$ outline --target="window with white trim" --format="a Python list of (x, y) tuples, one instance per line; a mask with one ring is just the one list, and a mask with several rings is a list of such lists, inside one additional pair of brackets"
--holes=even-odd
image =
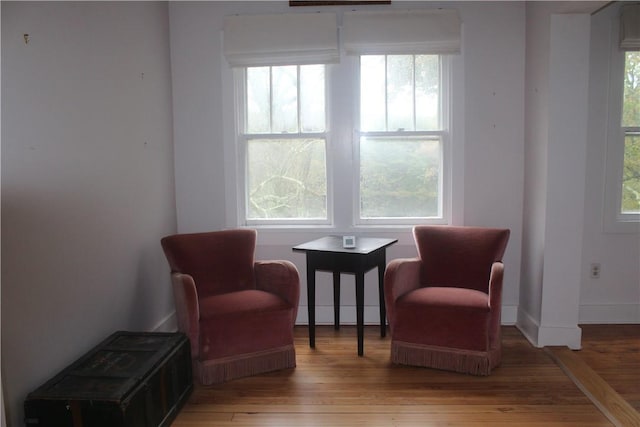
[(337, 37), (337, 20), (327, 14), (306, 14), (230, 16), (225, 21), (224, 52), (227, 61), (234, 69), (236, 125), (233, 151), (236, 157), (237, 219), (239, 225), (322, 225), (344, 228), (366, 225), (414, 224), (418, 222), (447, 222), (450, 170), (449, 151), (449, 72), (447, 55), (460, 52), (460, 20), (456, 10), (433, 9), (416, 11), (350, 11), (343, 14), (342, 51), (348, 56), (340, 59)]
[(620, 215), (640, 215), (640, 209), (640, 51), (630, 51), (625, 53), (625, 61), (623, 87), (622, 130), (624, 141), (620, 211)]
[(241, 129), (239, 140), (245, 160), (245, 217), (248, 224), (271, 223), (304, 222), (319, 223), (328, 221), (326, 108), (325, 101), (325, 65), (287, 65), (285, 66), (247, 67), (242, 72), (244, 88), (241, 104), (245, 113), (241, 115)]
[(443, 218), (443, 145), (446, 137), (443, 101), (442, 57), (438, 55), (362, 55), (360, 59), (360, 128), (357, 134), (359, 151), (358, 217), (361, 223), (390, 223)]

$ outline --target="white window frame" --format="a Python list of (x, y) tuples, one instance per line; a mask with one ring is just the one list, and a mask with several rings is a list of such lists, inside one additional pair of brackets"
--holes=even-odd
[(625, 128), (621, 126), (623, 109), (625, 52), (618, 48), (618, 37), (612, 37), (613, 41), (610, 59), (609, 93), (605, 175), (604, 216), (604, 231), (612, 233), (640, 233), (640, 214), (628, 213), (621, 213), (622, 191), (622, 180), (624, 160), (624, 144), (625, 130), (631, 130), (640, 131), (640, 128)]
[[(443, 114), (447, 114), (448, 136), (443, 144), (443, 168), (442, 193), (444, 198), (442, 219), (417, 219), (413, 221), (374, 224), (357, 221), (357, 212), (354, 205), (359, 185), (355, 164), (358, 153), (356, 129), (358, 122), (356, 116), (359, 101), (358, 72), (359, 56), (343, 55), (339, 64), (328, 64), (326, 70), (327, 157), (328, 221), (319, 225), (290, 220), (260, 224), (247, 224), (245, 216), (245, 151), (238, 142), (239, 129), (243, 129), (243, 119), (238, 109), (245, 89), (243, 80), (235, 75), (243, 70), (224, 66), (221, 74), (223, 102), (231, 107), (223, 110), (224, 155), (225, 159), (225, 197), (227, 201), (225, 213), (227, 227), (250, 226), (263, 230), (262, 238), (266, 244), (283, 244), (330, 233), (364, 235), (374, 232), (377, 237), (391, 232), (411, 244), (411, 227), (417, 224), (444, 224), (461, 225), (464, 220), (464, 141), (465, 137), (464, 82), (464, 55), (445, 55), (447, 67), (442, 76), (448, 79), (446, 86), (447, 93), (442, 95), (450, 101), (443, 110)], [(283, 236), (282, 231), (297, 233)]]
[[(331, 160), (330, 123), (328, 88), (329, 82), (329, 65), (325, 65), (325, 132), (319, 132), (305, 133), (301, 132), (276, 134), (246, 133), (246, 101), (247, 89), (246, 82), (247, 76), (246, 67), (233, 69), (233, 74), (235, 93), (234, 108), (236, 115), (236, 133), (235, 137), (236, 153), (236, 162), (237, 166), (236, 173), (238, 195), (237, 200), (237, 221), (238, 225), (248, 226), (267, 227), (271, 226), (278, 227), (319, 226), (330, 226), (333, 222), (333, 193)], [(325, 139), (325, 165), (327, 177), (327, 216), (324, 220), (320, 218), (302, 219), (291, 218), (279, 219), (251, 219), (247, 217), (248, 195), (247, 183), (248, 165), (247, 147), (249, 139), (270, 139), (276, 135), (280, 139), (316, 138)]]
[[(388, 131), (384, 132), (374, 131), (368, 132), (359, 130), (360, 118), (360, 57), (358, 57), (358, 63), (356, 75), (357, 85), (357, 94), (355, 98), (353, 143), (354, 149), (354, 172), (353, 223), (359, 226), (411, 226), (417, 224), (446, 224), (450, 222), (451, 190), (451, 144), (450, 139), (451, 117), (451, 57), (447, 55), (440, 55), (440, 130), (430, 131), (412, 131), (408, 132), (396, 131)], [(441, 159), (439, 180), (440, 184), (439, 193), (439, 212), (437, 216), (431, 217), (376, 218), (363, 218), (361, 214), (360, 191), (360, 140), (362, 136), (386, 136), (390, 137), (405, 136), (434, 136), (440, 138)]]

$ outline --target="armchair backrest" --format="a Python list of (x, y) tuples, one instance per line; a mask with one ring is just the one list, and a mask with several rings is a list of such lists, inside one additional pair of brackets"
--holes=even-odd
[(507, 245), (510, 233), (509, 229), (500, 229), (464, 226), (414, 226), (413, 233), (419, 256), (422, 261), (421, 274), (421, 286), (447, 286), (464, 287), (481, 291), (487, 293), (492, 264), (497, 261), (501, 261)]
[(160, 241), (172, 271), (192, 275), (200, 297), (225, 293), (255, 288), (254, 263), (256, 236), (256, 231), (251, 229), (235, 229), (228, 230), (186, 234), (178, 234), (165, 237)]

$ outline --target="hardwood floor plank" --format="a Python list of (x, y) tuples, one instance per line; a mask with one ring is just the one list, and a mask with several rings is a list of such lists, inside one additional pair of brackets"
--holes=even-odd
[[(518, 414), (508, 415), (483, 416), (458, 414), (439, 414), (435, 416), (428, 413), (423, 413), (410, 415), (400, 414), (374, 414), (362, 413), (340, 414), (296, 414), (274, 413), (269, 414), (261, 413), (235, 413), (231, 421), (214, 421), (216, 426), (307, 426), (311, 427), (316, 426), (405, 426), (409, 427), (424, 426), (526, 426), (570, 426), (583, 427), (610, 426), (608, 422), (594, 419), (587, 415), (563, 416), (558, 414), (536, 415), (528, 419)], [(182, 426), (192, 426), (213, 425), (212, 420), (207, 414), (200, 413), (183, 417)]]
[(555, 347), (546, 349), (567, 374), (576, 384), (595, 404), (615, 426), (624, 427), (640, 427), (640, 414), (626, 401), (601, 377), (588, 365), (586, 364), (576, 352), (565, 347)]
[(498, 425), (519, 426), (528, 424), (533, 425), (565, 425), (569, 422), (577, 426), (594, 425), (604, 425), (600, 422), (595, 422), (587, 415), (574, 415), (570, 421), (564, 416), (552, 413), (536, 414), (534, 420), (528, 421), (519, 414), (515, 413), (510, 413), (475, 414), (471, 415), (465, 414), (433, 413), (425, 412), (410, 414), (372, 414), (368, 413), (336, 414), (313, 414), (313, 418), (306, 414), (289, 414), (284, 422), (281, 416), (274, 414), (236, 414), (233, 421), (240, 424), (251, 425), (312, 426), (324, 425), (329, 426), (349, 426), (356, 425), (361, 426), (382, 425), (423, 426), (462, 425), (473, 420), (473, 425), (494, 426)]
[(640, 413), (640, 324), (627, 324), (625, 325), (580, 325), (582, 332), (582, 348), (579, 352), (580, 357), (636, 410)]
[(306, 327), (295, 327), (297, 368), (241, 379), (209, 387), (196, 386), (193, 394), (172, 425), (178, 427), (232, 426), (237, 427), (278, 426), (396, 426), (400, 427), (431, 426), (567, 426), (612, 426), (611, 422), (599, 411), (543, 350), (535, 348), (513, 327), (503, 327), (503, 364), (487, 377), (477, 377), (437, 370), (393, 365), (390, 361), (390, 338), (379, 338), (379, 329), (373, 326), (365, 328), (365, 357), (358, 357), (355, 327), (346, 326), (337, 331), (325, 326), (316, 328), (316, 349), (309, 348)]
[(538, 414), (546, 412), (574, 415), (583, 415), (585, 411), (583, 407), (591, 405), (554, 405), (546, 410), (539, 405), (506, 405), (502, 406), (490, 405), (458, 405), (454, 404), (444, 405), (395, 405), (381, 404), (372, 406), (368, 405), (249, 405), (218, 405), (214, 403), (190, 406), (187, 411), (192, 414), (201, 413), (283, 413), (291, 414), (300, 413), (325, 413), (348, 414), (357, 413), (384, 414), (423, 414), (427, 413), (464, 414), (492, 413), (499, 414), (509, 413), (528, 414)]

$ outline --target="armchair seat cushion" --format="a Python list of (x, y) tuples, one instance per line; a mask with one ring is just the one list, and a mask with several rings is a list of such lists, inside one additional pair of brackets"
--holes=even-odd
[(453, 307), (484, 312), (489, 312), (489, 298), (486, 293), (472, 289), (457, 287), (448, 287), (430, 286), (417, 289), (407, 293), (398, 299), (397, 303), (399, 307), (423, 306), (436, 307)]
[(208, 360), (222, 358), (234, 355), (258, 353), (265, 350), (291, 345), (293, 338), (293, 331), (290, 326), (293, 308), (279, 296), (258, 290), (248, 290), (207, 297), (200, 301), (201, 312), (200, 329), (201, 327), (200, 352), (201, 358)]
[(394, 332), (394, 339), (398, 341), (477, 351), (488, 351), (489, 305), (489, 296), (483, 292), (472, 289), (449, 287), (424, 287), (412, 291), (400, 297), (396, 302), (397, 317), (395, 321)]
[(201, 298), (199, 302), (201, 320), (213, 317), (233, 315), (242, 316), (249, 314), (255, 313), (279, 311), (292, 309), (291, 305), (277, 295), (267, 292), (259, 290), (245, 290), (243, 291), (233, 292)]

